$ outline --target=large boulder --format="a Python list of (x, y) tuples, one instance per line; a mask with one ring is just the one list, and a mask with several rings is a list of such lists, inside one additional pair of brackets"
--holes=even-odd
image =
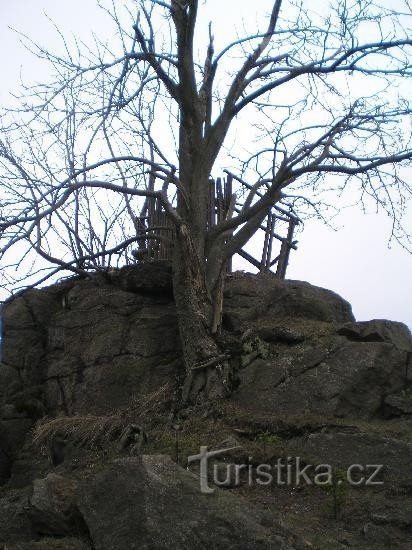
[(47, 344), (47, 329), (54, 314), (59, 308), (59, 301), (54, 291), (32, 289), (7, 302), (3, 308), (3, 314), (4, 318), (3, 327), (2, 359), (5, 364), (18, 370), (21, 380), (28, 385), (36, 384), (43, 380), (45, 371), (44, 357)]
[(78, 485), (73, 481), (60, 475), (49, 473), (45, 479), (38, 479), (33, 482), (33, 491), (29, 501), (29, 514), (35, 531), (42, 535), (47, 535), (58, 536), (69, 535), (74, 532), (86, 534), (87, 532), (81, 517), (75, 504), (75, 492)]
[(122, 268), (119, 272), (115, 273), (113, 278), (118, 286), (122, 289), (127, 291), (134, 292), (147, 293), (160, 295), (164, 294), (171, 297), (173, 295), (172, 280), (172, 268), (170, 262), (164, 261), (153, 261), (140, 263)]
[(409, 329), (404, 323), (378, 319), (368, 321), (347, 323), (338, 329), (338, 334), (341, 334), (352, 340), (357, 341), (382, 342), (387, 342), (392, 344), (398, 348), (412, 353), (412, 337)]
[(2, 485), (9, 479), (11, 472), (12, 461), (11, 459), (4, 450), (0, 448), (0, 485)]
[(370, 418), (380, 413), (384, 397), (404, 387), (407, 354), (390, 344), (379, 342), (351, 342), (339, 337), (321, 339), (317, 342), (309, 341), (293, 347), (279, 347), (266, 359), (258, 359), (240, 371), (240, 386), (233, 398), (244, 407), (259, 413), (290, 415), (316, 414), (325, 416)]
[(32, 527), (31, 522), (26, 512), (28, 506), (29, 488), (23, 488), (25, 489), (9, 491), (7, 494), (0, 494), (0, 548), (6, 548), (5, 544), (20, 543), (32, 540), (36, 537)]
[[(366, 470), (368, 465), (382, 465), (381, 471), (377, 473), (376, 481), (387, 482), (402, 487), (410, 487), (412, 480), (412, 473), (410, 467), (412, 463), (412, 443), (366, 433), (313, 433), (308, 436), (294, 439), (290, 442), (292, 446), (299, 450), (300, 455), (313, 464), (327, 464), (338, 470), (346, 471), (353, 465), (359, 465)], [(371, 466), (368, 474), (374, 473)], [(356, 473), (360, 472), (358, 467)]]
[(117, 459), (90, 475), (84, 483), (79, 495), (78, 506), (87, 525), (95, 550), (117, 550), (121, 549), (158, 550), (191, 550), (195, 548), (204, 548), (232, 550), (275, 549), (290, 550), (301, 547), (299, 541), (289, 532), (275, 523), (271, 517), (240, 498), (218, 489), (214, 494), (201, 494), (199, 486), (199, 479), (173, 462), (167, 456), (143, 456)]
[[(20, 407), (34, 418), (47, 414), (105, 413), (117, 407), (126, 406), (132, 398), (152, 391), (174, 377), (179, 367), (179, 340), (173, 298), (167, 290), (171, 285), (170, 266), (155, 263), (145, 267), (135, 266), (112, 272), (101, 272), (84, 279), (76, 278), (40, 291), (30, 291), (6, 304), (4, 311), (5, 341), (4, 358), (8, 365), (0, 373), (9, 387), (14, 379), (23, 385), (17, 396)], [(33, 387), (42, 387), (44, 396), (28, 396)]]
[(8, 398), (10, 393), (15, 389), (20, 387), (20, 383), (18, 370), (15, 368), (0, 362), (0, 406), (8, 402)]
[[(168, 263), (153, 262), (95, 274), (85, 279), (76, 278), (40, 291), (30, 291), (9, 302), (4, 309), (6, 371), (0, 371), (8, 388), (21, 382), (24, 386), (9, 403), (26, 415), (37, 418), (45, 414), (105, 414), (116, 408), (126, 406), (131, 399), (151, 392), (181, 373), (180, 343), (171, 287), (171, 269)], [(401, 377), (405, 382), (406, 355), (411, 335), (403, 324), (381, 321), (355, 323), (349, 304), (335, 293), (300, 281), (282, 281), (271, 275), (235, 274), (227, 277), (223, 317), (223, 325), (235, 340), (232, 347), (235, 355), (246, 338), (265, 341), (268, 347), (266, 358), (253, 362), (239, 374), (241, 384), (237, 398), (246, 406), (252, 405), (263, 411), (300, 414), (306, 411), (323, 414), (371, 416), (377, 412), (385, 397), (402, 389)], [(41, 387), (44, 396), (32, 393)], [(407, 380), (412, 369), (406, 371)]]
[(28, 419), (16, 417), (18, 418), (0, 419), (0, 485), (6, 482), (10, 476), (13, 462), (24, 443), (28, 432), (32, 426), (32, 422)]
[(230, 330), (245, 330), (254, 321), (277, 320), (287, 318), (295, 318), (337, 323), (353, 322), (354, 320), (350, 304), (332, 291), (314, 286), (306, 282), (289, 280), (281, 280), (268, 274), (256, 275), (245, 274), (239, 275), (235, 274), (228, 278), (225, 289), (224, 315), (223, 320), (226, 327)]
[(392, 417), (403, 416), (403, 415), (412, 417), (412, 389), (411, 387), (403, 389), (400, 391), (386, 396), (384, 400), (384, 413), (386, 417), (390, 418)]
[(60, 411), (66, 414), (85, 413), (104, 413), (127, 404), (132, 397), (150, 392), (172, 378), (176, 372), (176, 359), (179, 355), (179, 341), (174, 307), (169, 299), (160, 304), (157, 297), (146, 297), (110, 287), (99, 288), (94, 294), (79, 284), (68, 293), (69, 309), (61, 311), (55, 315), (53, 325), (49, 329), (46, 394), (50, 411)]

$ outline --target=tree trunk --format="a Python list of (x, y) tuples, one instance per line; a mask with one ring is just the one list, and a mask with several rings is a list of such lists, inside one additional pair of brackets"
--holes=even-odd
[(210, 399), (223, 397), (228, 391), (228, 381), (229, 365), (228, 358), (220, 349), (212, 334), (213, 316), (214, 309), (211, 296), (207, 286), (203, 267), (190, 234), (186, 225), (181, 225), (177, 231), (177, 236), (174, 247), (173, 272), (173, 287), (186, 376), (182, 394), (182, 403), (193, 402), (203, 398)]

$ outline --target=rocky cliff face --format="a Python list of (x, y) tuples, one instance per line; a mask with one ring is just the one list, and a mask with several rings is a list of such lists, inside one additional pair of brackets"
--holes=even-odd
[[(200, 432), (191, 424), (192, 410), (169, 424), (174, 392), (183, 376), (169, 266), (162, 264), (146, 264), (110, 273), (94, 274), (88, 279), (71, 279), (43, 290), (29, 290), (4, 307), (3, 362), (0, 366), (0, 481), (3, 485), (0, 502), (0, 540), (14, 548), (195, 548), (198, 541), (211, 548), (255, 548), (250, 540), (244, 547), (238, 544), (247, 537), (240, 527), (248, 515), (248, 532), (261, 541), (256, 548), (299, 548), (306, 534), (268, 524), (250, 499), (240, 506), (236, 492), (218, 498), (210, 511), (201, 511), (201, 495), (192, 495), (190, 474), (164, 458), (125, 458), (127, 445), (119, 446), (118, 440), (130, 432), (142, 434), (138, 454), (163, 451), (164, 433), (172, 433), (176, 422), (187, 439)], [(219, 436), (242, 437), (255, 443), (282, 439), (297, 453), (305, 452), (334, 464), (335, 469), (346, 466), (345, 448), (356, 448), (359, 457), (373, 461), (374, 452), (366, 451), (372, 446), (390, 448), (382, 457), (388, 464), (391, 487), (401, 488), (396, 473), (412, 462), (410, 419), (412, 414), (412, 339), (408, 328), (400, 323), (381, 320), (356, 323), (349, 304), (333, 292), (298, 281), (279, 281), (273, 277), (233, 274), (226, 283), (222, 342), (237, 363), (237, 389), (217, 418), (203, 410), (204, 426), (211, 422)], [(166, 387), (164, 414), (154, 422), (155, 410), (143, 429), (141, 425), (142, 408), (131, 421), (126, 413), (155, 394)], [(171, 472), (189, 501), (181, 500), (177, 519), (170, 483)], [(162, 509), (168, 516), (168, 536), (156, 538), (153, 515), (161, 517)], [(34, 445), (31, 430), (37, 420), (37, 438), (49, 446), (48, 457)], [(365, 543), (379, 533), (381, 525), (368, 519), (368, 534), (362, 535)], [(390, 535), (402, 541), (402, 532), (412, 526), (406, 521)], [(127, 514), (113, 528), (113, 506)], [(410, 506), (407, 488), (402, 488), (403, 508)], [(223, 518), (216, 533), (213, 528), (217, 517)], [(100, 476), (111, 489), (101, 490)], [(402, 461), (390, 460), (401, 451)], [(133, 521), (144, 527), (134, 532)], [(140, 503), (132, 514), (133, 502)], [(160, 479), (157, 486), (149, 480)]]

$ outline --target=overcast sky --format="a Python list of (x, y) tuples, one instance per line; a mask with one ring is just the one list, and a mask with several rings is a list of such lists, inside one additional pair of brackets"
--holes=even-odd
[[(351, 302), (357, 319), (385, 318), (406, 322), (412, 329), (412, 297), (411, 290), (412, 256), (395, 243), (388, 247), (391, 225), (390, 220), (385, 216), (372, 214), (364, 215), (354, 209), (345, 211), (335, 222), (337, 232), (316, 221), (308, 222), (303, 233), (299, 235), (299, 250), (292, 255), (287, 277), (302, 280), (334, 290)], [(0, 105), (9, 105), (11, 91), (18, 89), (21, 74), (26, 81), (47, 81), (47, 68), (25, 51), (19, 42), (19, 37), (7, 27), (12, 27), (26, 34), (49, 48), (53, 48), (56, 42), (56, 33), (44, 14), (48, 14), (63, 32), (72, 33), (87, 41), (93, 31), (102, 37), (110, 33), (111, 27), (97, 8), (94, 0), (0, 0), (0, 62), (1, 72)], [(217, 7), (223, 25), (230, 21), (230, 13), (234, 5), (246, 16), (256, 17), (256, 6), (269, 7), (271, 1), (250, 2), (246, 0), (226, 1), (207, 0), (213, 6)], [(244, 263), (236, 262), (235, 266), (249, 271)]]

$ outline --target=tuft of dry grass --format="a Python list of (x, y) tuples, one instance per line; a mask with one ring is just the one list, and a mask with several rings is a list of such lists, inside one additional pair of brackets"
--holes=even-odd
[(54, 439), (58, 437), (70, 442), (80, 447), (93, 448), (106, 445), (112, 442), (121, 440), (131, 424), (136, 422), (142, 425), (152, 419), (153, 415), (161, 414), (167, 407), (170, 395), (170, 386), (166, 384), (154, 392), (142, 398), (134, 398), (126, 409), (121, 409), (110, 415), (103, 416), (91, 415), (64, 416), (52, 419), (43, 419), (37, 422), (33, 432), (33, 444), (38, 447), (49, 446)]
[(125, 429), (124, 420), (119, 415), (105, 416), (84, 415), (86, 416), (60, 417), (51, 420), (39, 421), (36, 425), (33, 434), (33, 443), (37, 446), (48, 446), (56, 437), (60, 437), (82, 447), (88, 447), (93, 448), (99, 445), (103, 445), (119, 438)]

